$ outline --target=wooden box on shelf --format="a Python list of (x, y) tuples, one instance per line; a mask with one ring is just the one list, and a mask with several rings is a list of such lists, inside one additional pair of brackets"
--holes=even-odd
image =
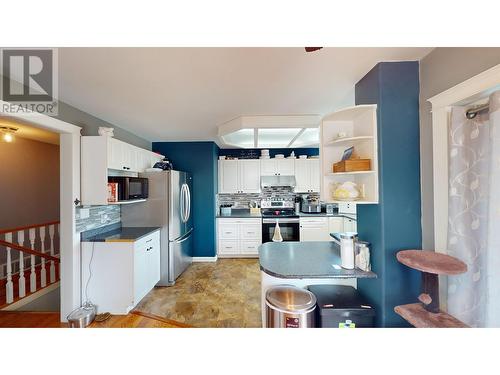
[(333, 173), (345, 172), (366, 171), (371, 171), (371, 159), (347, 159), (349, 160), (344, 160), (333, 164)]

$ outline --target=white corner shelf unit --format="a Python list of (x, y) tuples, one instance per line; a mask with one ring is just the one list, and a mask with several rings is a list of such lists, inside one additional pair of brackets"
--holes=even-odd
[[(346, 203), (333, 199), (333, 184), (351, 181), (355, 183), (361, 188), (363, 195), (360, 200), (353, 200), (352, 203), (361, 204), (375, 204), (379, 203), (378, 172), (377, 114), (377, 105), (358, 105), (337, 111), (324, 117), (320, 126), (320, 148), (321, 170), (321, 200), (330, 203)], [(353, 145), (356, 156), (365, 159), (371, 159), (371, 171), (344, 172), (333, 173), (333, 164), (340, 161), (345, 150)], [(345, 133), (343, 137), (339, 139), (339, 133)]]

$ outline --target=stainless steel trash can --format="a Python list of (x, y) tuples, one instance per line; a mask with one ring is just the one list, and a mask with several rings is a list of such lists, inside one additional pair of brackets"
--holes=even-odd
[(316, 298), (313, 293), (305, 289), (287, 285), (273, 287), (267, 290), (265, 299), (266, 305), (266, 328), (310, 328), (315, 327), (315, 320)]

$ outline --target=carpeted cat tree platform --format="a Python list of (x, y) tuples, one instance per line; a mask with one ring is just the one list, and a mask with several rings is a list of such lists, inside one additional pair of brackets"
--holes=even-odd
[(454, 317), (444, 312), (439, 309), (439, 275), (455, 275), (467, 272), (467, 265), (461, 261), (451, 256), (432, 251), (420, 250), (404, 250), (398, 252), (396, 256), (399, 262), (409, 267), (422, 272), (422, 292), (418, 298), (420, 303), (401, 305), (395, 307), (394, 311), (415, 327), (420, 328), (465, 328), (469, 326)]

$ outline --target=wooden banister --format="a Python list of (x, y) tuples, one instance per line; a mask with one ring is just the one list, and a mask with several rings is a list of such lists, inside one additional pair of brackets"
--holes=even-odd
[(2, 240), (0, 240), (0, 245), (26, 253), (57, 262), (60, 262), (60, 259), (56, 257), (47, 254), (22, 246)]
[(60, 221), (52, 221), (46, 223), (36, 224), (20, 227), (13, 228), (3, 229), (0, 230), (0, 234), (3, 234), (12, 232), (16, 232), (29, 229), (43, 227), (53, 225), (60, 224)]

